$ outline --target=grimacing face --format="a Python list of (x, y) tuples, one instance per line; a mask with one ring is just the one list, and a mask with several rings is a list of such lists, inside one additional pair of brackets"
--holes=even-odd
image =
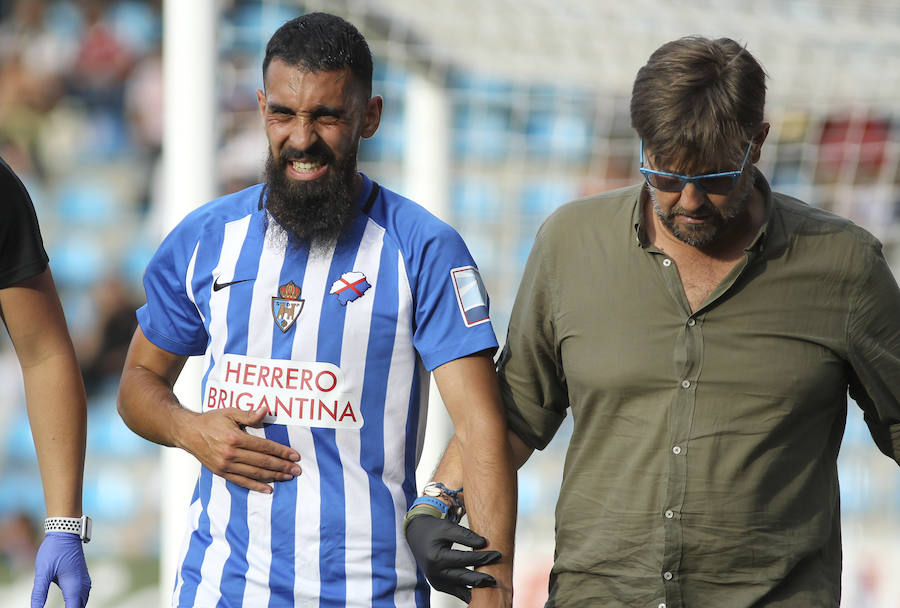
[(352, 204), (360, 184), (356, 174), (356, 160), (360, 137), (370, 137), (377, 130), (382, 106), (381, 98), (364, 99), (349, 69), (313, 72), (275, 59), (269, 64), (265, 79), (266, 91), (258, 90), (257, 97), (269, 145), (269, 155), (266, 167), (269, 211), (283, 227), (302, 239), (320, 240), (335, 237), (352, 217)]

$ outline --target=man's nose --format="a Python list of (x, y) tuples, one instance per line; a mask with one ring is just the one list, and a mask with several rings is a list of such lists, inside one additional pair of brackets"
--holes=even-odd
[(291, 147), (305, 152), (307, 150), (317, 142), (319, 137), (316, 131), (314, 124), (310, 121), (299, 117), (295, 121), (287, 143)]
[(706, 193), (699, 188), (692, 182), (688, 182), (683, 189), (679, 201), (679, 205), (689, 213), (691, 213), (705, 206), (707, 199)]

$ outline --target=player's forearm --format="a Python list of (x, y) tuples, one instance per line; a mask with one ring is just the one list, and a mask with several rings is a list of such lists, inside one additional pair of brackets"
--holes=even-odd
[(500, 551), (503, 557), (500, 561), (478, 569), (492, 575), (498, 581), (498, 589), (490, 591), (473, 590), (473, 598), (477, 599), (479, 595), (488, 595), (498, 592), (511, 599), (517, 496), (516, 474), (510, 459), (510, 452), (506, 436), (506, 429), (501, 414), (483, 418), (464, 436), (457, 436), (458, 447), (457, 451), (462, 467), (464, 495), (470, 528), (488, 540), (487, 549)]
[(41, 474), (48, 517), (79, 517), (82, 513), (82, 490), (86, 433), (86, 402), (83, 384), (73, 351), (70, 345), (68, 350), (61, 350), (33, 365), (23, 365), (27, 407), (33, 438)]
[(455, 433), (451, 438), (446, 449), (433, 474), (433, 480), (443, 482), (447, 487), (455, 488), (463, 486), (463, 467), (462, 456), (459, 446), (459, 441)]
[[(440, 481), (449, 487), (458, 487), (462, 485), (463, 475), (463, 464), (457, 436), (454, 434), (451, 438), (445, 452), (436, 468), (433, 476), (434, 480)], [(516, 435), (512, 431), (508, 431), (507, 436), (511, 452), (510, 460), (513, 470), (518, 470), (530, 457), (534, 449), (529, 447)]]
[[(480, 568), (494, 576), (499, 587), (479, 595), (491, 595), (496, 601), (488, 601), (494, 605), (511, 605), (512, 589), (512, 569), (516, 508), (516, 477), (511, 462), (502, 403), (493, 363), (488, 353), (484, 352), (452, 361), (435, 369), (435, 379), (454, 425), (458, 449), (448, 449), (444, 461), (436, 472), (436, 479), (453, 488), (463, 484), (465, 502), (471, 529), (488, 540), (488, 548), (502, 552), (502, 560), (498, 563)], [(473, 601), (478, 597), (473, 591)]]
[(125, 369), (122, 376), (118, 396), (118, 412), (127, 426), (133, 431), (142, 437), (157, 444), (169, 447), (183, 447), (179, 433), (189, 426), (188, 419), (197, 415), (181, 405), (168, 382), (157, 374), (143, 367), (136, 366)]

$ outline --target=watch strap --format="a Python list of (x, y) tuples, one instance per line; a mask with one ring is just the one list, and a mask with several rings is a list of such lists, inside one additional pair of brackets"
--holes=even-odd
[(442, 518), (452, 518), (451, 507), (437, 498), (429, 496), (420, 496), (414, 500), (411, 508), (420, 505), (429, 505), (439, 510), (443, 516)]
[(91, 538), (92, 519), (87, 515), (75, 518), (71, 517), (49, 517), (44, 520), (44, 532), (61, 532), (75, 534), (85, 543), (89, 542)]
[(440, 519), (448, 519), (453, 522), (453, 514), (449, 506), (437, 499), (425, 496), (416, 499), (411, 506), (404, 519), (402, 525), (402, 529), (405, 537), (407, 527), (410, 521), (417, 516), (428, 516)]

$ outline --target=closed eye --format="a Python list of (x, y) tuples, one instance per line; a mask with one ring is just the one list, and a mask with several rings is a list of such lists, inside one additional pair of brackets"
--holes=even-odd
[(341, 110), (329, 108), (320, 108), (312, 113), (312, 119), (320, 124), (329, 125), (336, 125), (344, 118), (344, 114)]
[(286, 106), (271, 103), (267, 105), (267, 114), (271, 117), (278, 119), (283, 119), (292, 117), (296, 115), (296, 113), (293, 109)]

